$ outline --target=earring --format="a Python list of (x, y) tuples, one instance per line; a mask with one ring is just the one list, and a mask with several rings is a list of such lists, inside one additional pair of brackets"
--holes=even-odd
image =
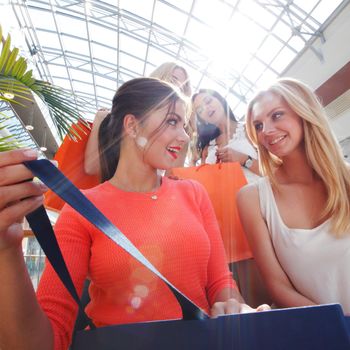
[(137, 145), (141, 147), (142, 148), (144, 148), (148, 142), (148, 140), (144, 137), (141, 136), (137, 137), (136, 141)]

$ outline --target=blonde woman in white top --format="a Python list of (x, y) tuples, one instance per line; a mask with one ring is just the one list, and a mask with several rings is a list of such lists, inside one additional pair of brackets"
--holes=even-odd
[(274, 302), (280, 307), (288, 307), (339, 302), (345, 313), (350, 314), (350, 277), (349, 273), (350, 257), (350, 171), (344, 160), (339, 146), (329, 127), (326, 115), (316, 96), (309, 87), (297, 80), (285, 78), (276, 81), (267, 89), (258, 93), (249, 103), (247, 113), (247, 132), (253, 143), (257, 146), (262, 173), (266, 177), (241, 189), (238, 198), (238, 207), (243, 225), (262, 276)]

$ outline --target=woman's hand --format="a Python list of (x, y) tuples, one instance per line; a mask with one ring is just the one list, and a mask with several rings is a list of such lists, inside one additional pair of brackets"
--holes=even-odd
[(246, 304), (243, 298), (237, 288), (227, 287), (229, 288), (225, 288), (218, 293), (214, 302), (211, 308), (211, 317), (215, 318), (221, 315), (230, 314), (245, 313), (261, 311), (266, 311), (271, 310), (270, 305), (264, 304), (259, 306), (255, 309)]
[(255, 309), (244, 303), (239, 302), (236, 298), (231, 298), (224, 302), (217, 302), (212, 306), (211, 311), (211, 318), (215, 318), (221, 315), (231, 314), (246, 313), (263, 311), (267, 311), (271, 310), (270, 306), (266, 304), (263, 304), (259, 306)]
[(37, 159), (37, 151), (26, 149), (24, 150), (17, 150), (0, 153), (0, 251), (20, 245), (23, 235), (23, 231), (21, 226), (24, 216), (31, 212), (43, 204), (43, 194), (48, 189), (45, 185), (38, 183), (32, 182), (33, 174), (21, 163), (25, 161)]
[(231, 148), (226, 146), (227, 147), (218, 148), (216, 152), (216, 156), (218, 161), (221, 162), (238, 162), (242, 165), (246, 161), (247, 157), (248, 156), (240, 152), (236, 151)]
[(100, 165), (98, 146), (98, 139), (99, 129), (102, 122), (110, 112), (110, 110), (105, 108), (101, 108), (96, 112), (93, 123), (91, 131), (86, 145), (84, 159), (84, 169), (87, 175), (100, 175), (101, 172)]

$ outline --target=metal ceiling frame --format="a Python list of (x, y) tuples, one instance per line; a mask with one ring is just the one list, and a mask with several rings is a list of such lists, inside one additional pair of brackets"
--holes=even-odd
[[(274, 21), (268, 30), (251, 15), (240, 10), (241, 1), (217, 0), (230, 8), (230, 20), (238, 13), (266, 32), (264, 37), (255, 52), (250, 53), (250, 57), (241, 71), (237, 71), (232, 67), (229, 72), (230, 84), (226, 81), (210, 72), (211, 64), (211, 59), (202, 51), (200, 47), (186, 38), (191, 20), (210, 28), (202, 19), (195, 15), (195, 8), (199, 1), (193, 0), (187, 12), (177, 7), (169, 0), (153, 0), (150, 19), (143, 18), (120, 7), (120, 0), (110, 3), (105, 1), (91, 0), (87, 3), (83, 0), (10, 0), (11, 4), (19, 25), (25, 34), (29, 52), (31, 52), (41, 79), (53, 82), (57, 78), (68, 80), (70, 88), (79, 97), (85, 99), (87, 106), (93, 111), (102, 106), (108, 106), (111, 100), (98, 95), (98, 89), (107, 87), (100, 86), (96, 80), (97, 76), (114, 81), (117, 87), (127, 80), (141, 75), (129, 66), (121, 66), (120, 61), (122, 55), (138, 61), (143, 65), (143, 75), (147, 73), (147, 68), (157, 66), (153, 62), (149, 62), (150, 49), (156, 49), (200, 73), (198, 82), (194, 86), (194, 90), (198, 89), (204, 79), (208, 78), (223, 88), (226, 92), (226, 97), (231, 93), (237, 102), (233, 109), (245, 101), (253, 92), (259, 79), (268, 71), (277, 76), (282, 73), (277, 71), (272, 66), (274, 61), (286, 46), (295, 56), (294, 61), (300, 54), (291, 43), (293, 36), (297, 36), (322, 60), (322, 52), (313, 46), (315, 39), (325, 40), (323, 33), (326, 23), (322, 24), (309, 15), (312, 10), (308, 13), (295, 4), (293, 0), (254, 0), (255, 4), (274, 17)], [(187, 16), (182, 35), (178, 35), (163, 27), (155, 22), (155, 12), (159, 2)], [(92, 40), (90, 29), (92, 25), (110, 29), (116, 33), (117, 46), (98, 43)], [(85, 23), (87, 38), (81, 38), (70, 31), (71, 28), (60, 28), (57, 18), (58, 15), (80, 20)], [(54, 30), (44, 28), (40, 28), (40, 23), (35, 27), (29, 14), (32, 9), (52, 14), (54, 22)], [(80, 91), (74, 91), (74, 82), (87, 83), (73, 78), (71, 74), (71, 68), (91, 74), (91, 93)], [(259, 57), (259, 51), (270, 36), (282, 44), (278, 52), (266, 62)], [(146, 46), (145, 57), (140, 57), (131, 52), (126, 52), (120, 45), (120, 40), (126, 36)], [(65, 50), (63, 37), (86, 41), (89, 55)], [(115, 51), (117, 59), (116, 63), (94, 57), (94, 49), (95, 45)], [(58, 35), (59, 47), (47, 47), (40, 44), (38, 36), (39, 31)], [(263, 71), (252, 80), (244, 75), (253, 60), (257, 60), (263, 67)], [(291, 34), (287, 41), (282, 40), (273, 30), (280, 22), (290, 28)], [(55, 76), (50, 73), (50, 65), (65, 68), (67, 76), (63, 78)], [(350, 0), (344, 0), (338, 8), (346, 6)], [(323, 0), (318, 0), (313, 7), (316, 8)]]

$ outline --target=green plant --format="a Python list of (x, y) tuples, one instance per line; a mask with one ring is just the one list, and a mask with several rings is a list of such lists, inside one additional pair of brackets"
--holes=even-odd
[[(0, 152), (6, 151), (14, 149), (21, 147), (20, 143), (19, 143), (16, 141), (14, 141), (12, 136), (2, 136), (4, 137), (0, 137)], [(0, 126), (0, 130), (6, 129), (5, 128), (5, 126)]]
[[(15, 48), (11, 49), (11, 38), (9, 34), (6, 39), (3, 36), (1, 24), (0, 27), (0, 45), (2, 46), (0, 54), (0, 100), (22, 104), (17, 99), (29, 100), (33, 99), (32, 93), (36, 94), (47, 106), (51, 116), (61, 138), (62, 139), (67, 134), (74, 139), (79, 138), (78, 133), (70, 126), (79, 120), (85, 121), (78, 110), (83, 107), (83, 102), (74, 97), (72, 93), (59, 87), (44, 81), (40, 80), (34, 78), (32, 70), (28, 70), (27, 61), (24, 57), (19, 56), (19, 49)], [(2, 141), (5, 145), (8, 137), (0, 139), (0, 146)]]

